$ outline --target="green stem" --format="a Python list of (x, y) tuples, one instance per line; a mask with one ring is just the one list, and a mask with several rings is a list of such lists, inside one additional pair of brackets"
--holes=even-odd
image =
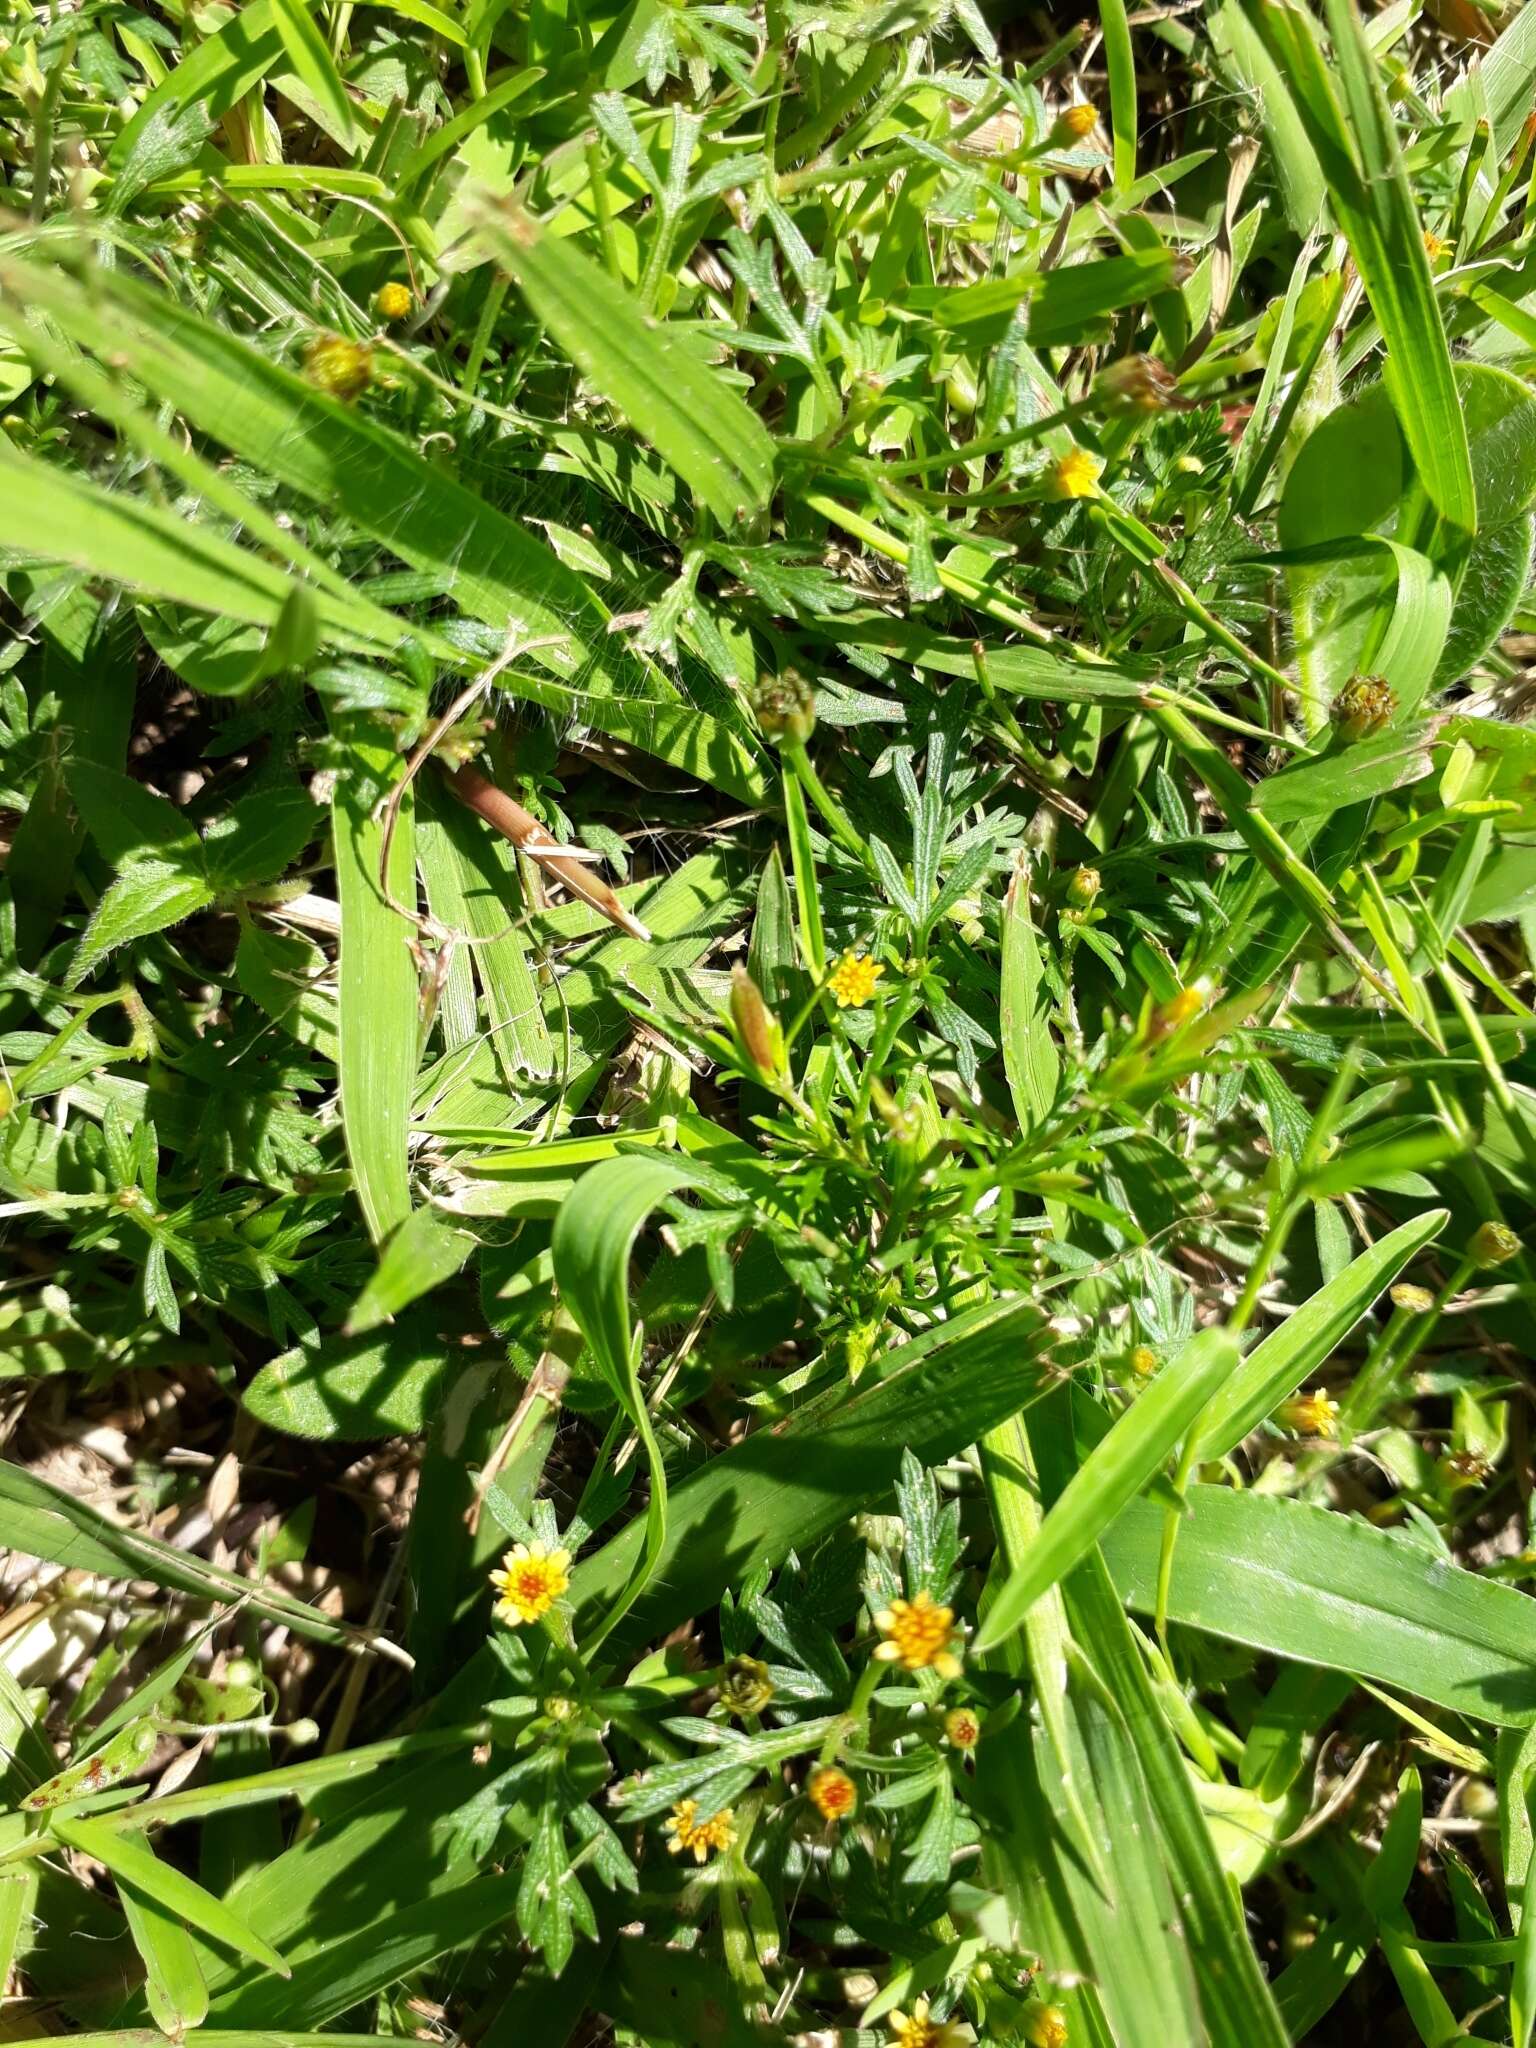
[(842, 807), (824, 786), (803, 744), (786, 740), (783, 744), (782, 751), (793, 767), (798, 778), (822, 815), (840, 845), (862, 864), (867, 856), (865, 844), (853, 827)]

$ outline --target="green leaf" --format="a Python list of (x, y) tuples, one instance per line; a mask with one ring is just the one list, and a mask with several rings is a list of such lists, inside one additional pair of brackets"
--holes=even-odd
[(111, 1829), (96, 1822), (54, 1816), (50, 1829), (65, 1846), (90, 1856), (182, 1922), (192, 1926), (213, 1941), (236, 1951), (283, 1977), (289, 1976), (289, 1967), (277, 1950), (231, 1909), (185, 1875), (156, 1856), (141, 1836)]
[[(380, 872), (385, 826), (375, 814), (376, 779), (393, 778), (398, 756), (363, 720), (345, 720), (337, 725), (352, 754), (352, 766), (337, 782), (332, 811), (338, 893), (341, 911), (339, 1041), (342, 1122), (357, 1192), (370, 1235), (379, 1243), (405, 1219), (411, 1206), (407, 1166), (407, 1131), (417, 1059), (419, 988), (410, 950), (415, 928), (383, 895)], [(411, 904), (415, 883), (410, 796), (399, 807), (390, 853), (388, 885), (396, 904)]]
[(1112, 1425), (1050, 1509), (1033, 1544), (1009, 1574), (977, 1632), (976, 1649), (981, 1654), (1001, 1644), (1019, 1627), (1034, 1602), (1084, 1557), (1132, 1497), (1156, 1476), (1239, 1363), (1237, 1340), (1222, 1328), (1199, 1332)]
[(1030, 912), (1028, 863), (1020, 861), (1010, 882), (1003, 910), (1001, 985), (1001, 1042), (1010, 1094), (1021, 1130), (1027, 1132), (1044, 1122), (1054, 1101), (1061, 1064), (1048, 1024), (1050, 1005), (1038, 935)]
[(208, 1993), (195, 1949), (182, 1919), (119, 1874), (118, 1891), (135, 1945), (146, 1967), (144, 1993), (151, 2015), (160, 2029), (174, 2040), (180, 2040), (188, 2028), (198, 2028), (208, 2011)]
[(1333, 62), (1326, 61), (1312, 18), (1301, 7), (1274, 0), (1253, 0), (1252, 17), (1291, 92), (1326, 179), (1331, 205), (1346, 238), (1387, 347), (1383, 374), (1403, 435), (1428, 496), (1447, 523), (1469, 535), (1478, 523), (1467, 436), (1420, 222), (1397, 139), (1395, 122), (1352, 0), (1325, 0)]
[[(1352, 1673), (1479, 1720), (1522, 1728), (1536, 1722), (1536, 1612), (1525, 1594), (1462, 1569), (1415, 1542), (1300, 1502), (1197, 1484), (1176, 1546), (1168, 1612), (1172, 1619), (1283, 1658)], [(1122, 1598), (1138, 1612), (1154, 1611), (1164, 1512), (1153, 1502), (1133, 1502), (1105, 1538), (1105, 1557)]]
[(305, 0), (270, 0), (273, 22), (295, 73), (327, 114), (332, 135), (346, 147), (355, 147), (355, 129), (350, 101), (328, 44), (315, 24)]
[(213, 902), (215, 892), (202, 875), (186, 873), (182, 868), (157, 861), (134, 861), (115, 876), (100, 900), (70, 966), (69, 985), (76, 986), (110, 952), (131, 941), (171, 927)]
[(1199, 1457), (1210, 1462), (1225, 1457), (1284, 1400), (1324, 1364), (1374, 1302), (1418, 1254), (1444, 1229), (1450, 1214), (1437, 1208), (1400, 1226), (1355, 1259), (1255, 1347), (1213, 1399), (1200, 1425)]
[[(895, 1486), (904, 1446), (922, 1463), (935, 1464), (978, 1438), (1045, 1390), (1049, 1373), (1030, 1353), (1041, 1326), (1037, 1308), (1016, 1300), (972, 1308), (868, 1364), (853, 1393), (834, 1388), (777, 1426), (750, 1434), (672, 1490), (667, 1538), (650, 1586), (620, 1632), (622, 1644), (639, 1644), (718, 1601), (721, 1593), (762, 1563), (778, 1563), (792, 1548), (805, 1547)], [(636, 1522), (579, 1565), (571, 1577), (580, 1625), (589, 1625), (634, 1568), (643, 1533)]]
[[(377, 1331), (371, 1323), (363, 1333), (315, 1338), (288, 1350), (264, 1364), (241, 1396), (243, 1407), (267, 1426), (295, 1436), (328, 1440), (370, 1440), (398, 1434), (417, 1434), (426, 1428), (452, 1368), (444, 1335), (431, 1317), (418, 1312)], [(391, 1245), (434, 1211), (416, 1211), (400, 1228)]]
[(482, 215), (480, 238), (519, 284), (536, 315), (589, 380), (657, 450), (728, 533), (767, 505), (773, 482), (774, 448), (764, 427), (743, 400), (663, 326), (646, 319), (629, 295), (567, 240), (543, 231), (525, 214), (511, 207)]
[(378, 1269), (363, 1289), (348, 1315), (344, 1335), (355, 1337), (370, 1332), (459, 1271), (479, 1244), (472, 1232), (452, 1227), (436, 1209), (425, 1207), (414, 1210), (389, 1239), (381, 1255)]

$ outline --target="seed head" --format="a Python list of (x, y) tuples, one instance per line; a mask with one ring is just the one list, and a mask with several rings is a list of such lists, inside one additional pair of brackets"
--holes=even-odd
[(1378, 675), (1357, 675), (1347, 682), (1334, 699), (1330, 713), (1332, 721), (1341, 738), (1350, 743), (1374, 736), (1387, 728), (1397, 708), (1397, 699), (1386, 679)]
[(968, 1752), (974, 1749), (980, 1738), (981, 1724), (975, 1712), (968, 1707), (956, 1707), (945, 1716), (944, 1728), (947, 1741), (956, 1748)]
[(753, 696), (753, 706), (761, 730), (766, 738), (800, 746), (808, 742), (815, 729), (814, 695), (805, 678), (792, 668), (786, 668), (777, 676), (761, 675)]
[(1107, 365), (1094, 381), (1094, 393), (1107, 409), (1136, 414), (1155, 414), (1167, 409), (1176, 389), (1176, 380), (1165, 364), (1148, 354), (1132, 354)]

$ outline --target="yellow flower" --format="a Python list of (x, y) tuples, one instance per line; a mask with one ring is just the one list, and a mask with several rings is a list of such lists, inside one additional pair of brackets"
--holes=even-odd
[(397, 280), (383, 284), (374, 296), (373, 304), (378, 316), (387, 321), (398, 321), (407, 317), (413, 309), (414, 297), (408, 285)]
[(1339, 1411), (1338, 1403), (1322, 1392), (1296, 1394), (1280, 1405), (1275, 1414), (1284, 1426), (1301, 1435), (1332, 1437), (1336, 1432), (1336, 1422)]
[(968, 1707), (958, 1707), (947, 1713), (944, 1724), (946, 1737), (951, 1745), (967, 1752), (974, 1749), (980, 1738), (981, 1724), (975, 1712)]
[(1451, 246), (1444, 238), (1429, 229), (1423, 232), (1423, 244), (1427, 255), (1432, 265)]
[(314, 336), (303, 351), (305, 373), (310, 382), (326, 394), (343, 402), (349, 402), (360, 396), (372, 380), (373, 362), (370, 350), (364, 345), (335, 334), (326, 333)]
[(1049, 139), (1059, 147), (1086, 140), (1096, 127), (1098, 118), (1096, 109), (1090, 103), (1076, 103), (1063, 110), (1057, 117)]
[(952, 1609), (937, 1603), (925, 1588), (910, 1602), (899, 1599), (873, 1617), (877, 1628), (885, 1639), (873, 1651), (878, 1661), (899, 1661), (908, 1672), (931, 1667), (944, 1679), (954, 1679), (963, 1668), (954, 1647), (957, 1640)]
[(1148, 1379), (1156, 1373), (1159, 1362), (1157, 1354), (1152, 1348), (1146, 1345), (1137, 1345), (1131, 1351), (1129, 1361), (1131, 1371), (1139, 1379)]
[(885, 971), (883, 965), (862, 954), (851, 951), (845, 952), (829, 976), (826, 986), (839, 1008), (863, 1006), (871, 1000), (877, 983)]
[(1090, 450), (1075, 446), (1053, 463), (1047, 473), (1047, 493), (1055, 500), (1075, 500), (1099, 496), (1098, 479), (1104, 467), (1102, 459)]
[(921, 1999), (915, 2002), (911, 2014), (894, 2009), (887, 2018), (897, 2048), (960, 2048), (965, 2037), (953, 2021), (937, 2021), (930, 2017), (929, 2000)]
[(518, 1543), (504, 1556), (501, 1568), (490, 1573), (490, 1582), (499, 1596), (494, 1609), (496, 1618), (515, 1628), (541, 1618), (569, 1588), (570, 1553), (564, 1549), (551, 1549), (539, 1542), (532, 1545)]
[(835, 1766), (824, 1766), (811, 1771), (806, 1786), (808, 1796), (823, 1818), (835, 1822), (851, 1816), (857, 1808), (857, 1790), (854, 1782), (847, 1772)]
[(737, 1838), (731, 1808), (722, 1809), (702, 1821), (697, 1820), (697, 1802), (686, 1798), (676, 1805), (664, 1826), (673, 1839), (668, 1844), (669, 1853), (691, 1852), (696, 1863), (702, 1864), (711, 1853), (729, 1848)]
[(1066, 2017), (1061, 2007), (1053, 2004), (1033, 2007), (1028, 2013), (1025, 2037), (1031, 2048), (1065, 2048), (1069, 2037)]
[(1394, 1307), (1404, 1312), (1416, 1314), (1426, 1314), (1434, 1309), (1436, 1297), (1430, 1290), (1412, 1283), (1399, 1283), (1390, 1289), (1390, 1299)]

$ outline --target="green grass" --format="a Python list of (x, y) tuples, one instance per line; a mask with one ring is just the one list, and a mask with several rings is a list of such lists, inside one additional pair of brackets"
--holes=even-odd
[(1536, 2018), (1536, 1914), (1525, 1913), (1536, 1764), (1536, 1535), (1531, 1526), (1536, 1069), (1536, 737), (1527, 722), (1536, 530), (1536, 16), (1234, 0), (1061, 23), (972, 0), (718, 6), (667, 0), (31, 7), (0, 38), (0, 1197), (6, 1614), (0, 1643), (0, 2035), (138, 2047), (400, 2040), (585, 2047), (1264, 2048), (1363, 2041), (1528, 2045)]

